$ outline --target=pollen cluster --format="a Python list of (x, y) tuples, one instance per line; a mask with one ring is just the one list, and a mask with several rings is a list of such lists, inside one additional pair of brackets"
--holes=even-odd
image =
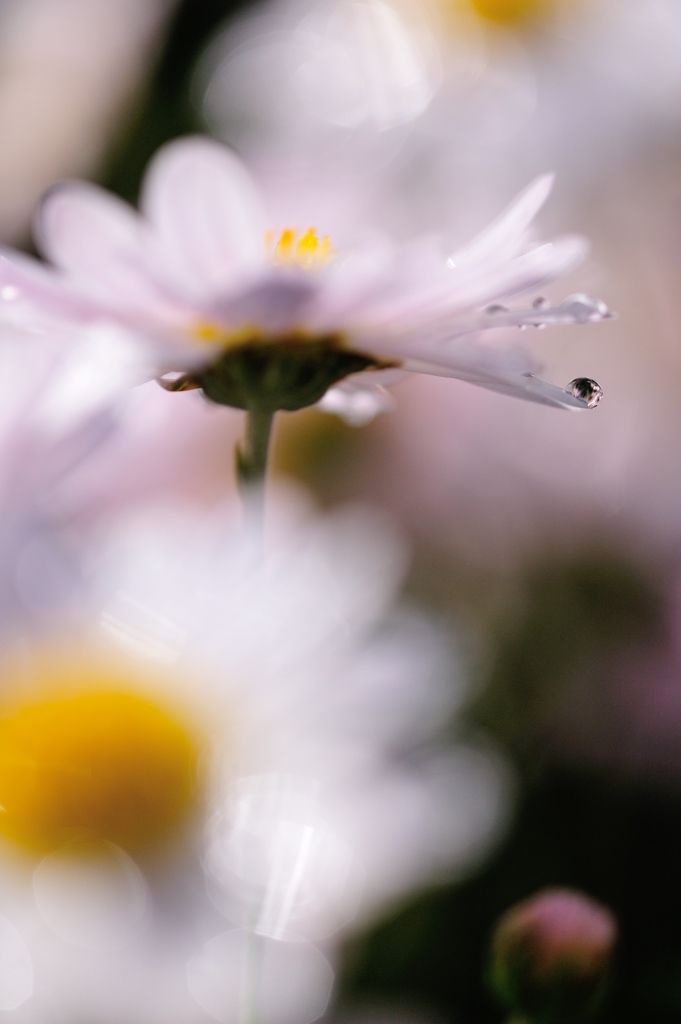
[(320, 239), (314, 227), (310, 227), (302, 234), (292, 228), (284, 228), (276, 242), (274, 232), (268, 232), (265, 239), (267, 250), (276, 265), (291, 267), (296, 266), (307, 270), (323, 268), (333, 257), (333, 251), (329, 236), (324, 234)]
[(30, 696), (10, 703), (0, 714), (0, 834), (32, 850), (47, 852), (77, 838), (104, 839), (131, 851), (157, 843), (185, 817), (194, 803), (198, 746), (192, 734), (172, 711), (136, 691), (137, 680), (126, 672), (92, 660), (73, 660), (47, 664), (36, 671)]

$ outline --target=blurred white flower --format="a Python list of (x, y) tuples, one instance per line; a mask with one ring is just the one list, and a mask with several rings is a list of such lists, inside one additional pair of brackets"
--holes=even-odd
[(196, 96), (210, 130), (263, 167), (273, 166), (302, 181), (312, 165), (322, 177), (357, 177), (370, 171), (378, 182), (371, 198), (391, 225), (410, 226), (426, 224), (441, 225), (443, 217), (464, 218), (472, 203), (484, 209), (517, 183), (550, 166), (559, 172), (567, 194), (576, 187), (588, 192), (654, 147), (668, 147), (679, 124), (681, 12), (674, 0), (363, 0), (274, 0), (227, 24), (210, 44), (196, 72)]
[(72, 480), (112, 436), (120, 417), (122, 399), (136, 375), (135, 358), (123, 336), (112, 328), (90, 326), (76, 331), (72, 337), (44, 335), (6, 328), (0, 336), (0, 376), (3, 382), (0, 420), (0, 641), (5, 643), (22, 635), (30, 622), (66, 618), (73, 613), (72, 602), (83, 582), (80, 562), (67, 528), (75, 512), (69, 500)]
[(583, 240), (569, 236), (542, 246), (529, 241), (529, 227), (551, 188), (550, 175), (537, 180), (495, 224), (468, 245), (448, 257), (431, 238), (397, 248), (375, 238), (338, 253), (328, 237), (289, 228), (273, 233), (251, 182), (237, 158), (218, 143), (199, 137), (174, 141), (159, 152), (146, 177), (141, 218), (119, 200), (88, 184), (69, 184), (50, 193), (42, 207), (37, 231), (41, 247), (57, 266), (57, 271), (10, 253), (0, 263), (0, 280), (17, 294), (13, 313), (47, 326), (75, 322), (114, 322), (136, 333), (146, 343), (150, 375), (187, 370), (187, 375), (167, 384), (173, 390), (199, 386), (212, 401), (243, 408), (296, 409), (319, 402), (334, 385), (340, 384), (328, 400), (335, 412), (347, 407), (356, 420), (385, 406), (384, 386), (405, 371), (455, 377), (537, 402), (574, 409), (592, 408), (602, 396), (598, 384), (581, 377), (562, 389), (537, 379), (535, 362), (521, 352), (491, 348), (483, 338), (484, 332), (502, 328), (597, 321), (610, 315), (602, 301), (575, 294), (554, 308), (541, 299), (512, 312), (498, 303), (543, 285), (578, 263), (586, 250)]
[[(150, 516), (118, 534), (100, 568), (102, 587), (114, 590), (101, 619), (64, 633), (58, 650), (38, 642), (19, 664), (5, 660), (3, 709), (0, 718), (0, 830), (9, 840), (2, 846), (0, 945), (17, 970), (0, 975), (0, 1005), (15, 1020), (87, 1019), (99, 1022), (196, 1022), (237, 1019), (245, 997), (256, 999), (262, 1024), (312, 1020), (324, 1011), (332, 985), (333, 936), (354, 917), (360, 923), (397, 896), (468, 865), (487, 849), (503, 823), (507, 794), (505, 774), (495, 756), (478, 742), (447, 742), (441, 732), (466, 693), (437, 630), (412, 613), (390, 611), (404, 559), (399, 541), (383, 521), (352, 510), (279, 530), (262, 560), (244, 537), (179, 514)], [(10, 770), (29, 756), (33, 767), (29, 773)], [(205, 830), (199, 823), (201, 805), (209, 811)]]

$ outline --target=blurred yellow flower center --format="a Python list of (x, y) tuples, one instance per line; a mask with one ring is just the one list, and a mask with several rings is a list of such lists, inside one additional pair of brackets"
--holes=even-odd
[(504, 23), (518, 22), (541, 13), (549, 6), (550, 0), (468, 0), (478, 15), (489, 20)]
[(103, 839), (132, 850), (147, 846), (162, 838), (187, 815), (195, 800), (197, 745), (193, 736), (170, 710), (129, 690), (136, 681), (105, 664), (73, 661), (47, 665), (35, 682), (47, 685), (46, 695), (15, 702), (0, 715), (0, 832), (21, 845), (46, 852), (76, 838)]
[(293, 228), (285, 228), (275, 242), (275, 233), (267, 232), (265, 241), (267, 249), (273, 261), (277, 265), (289, 267), (297, 266), (307, 270), (323, 268), (334, 256), (329, 236), (325, 235), (320, 238), (313, 227), (309, 227), (302, 235)]

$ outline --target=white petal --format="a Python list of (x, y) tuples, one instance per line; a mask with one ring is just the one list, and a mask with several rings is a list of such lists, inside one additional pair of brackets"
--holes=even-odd
[(580, 410), (589, 408), (587, 402), (574, 396), (564, 389), (541, 380), (535, 375), (536, 365), (527, 355), (518, 352), (493, 350), (472, 340), (453, 345), (433, 344), (424, 347), (423, 358), (405, 360), (404, 365), (407, 370), (463, 380), (504, 394), (555, 407)]
[(237, 278), (263, 264), (265, 255), (265, 219), (253, 184), (237, 156), (220, 143), (201, 137), (189, 137), (171, 143), (162, 148), (151, 164), (144, 183), (142, 207), (157, 231), (163, 254), (179, 280), (198, 297), (205, 299), (232, 288)]
[(454, 271), (451, 284), (451, 298), (442, 302), (442, 308), (450, 313), (481, 306), (540, 288), (566, 273), (582, 262), (589, 250), (588, 242), (580, 236), (565, 236), (552, 242), (537, 246), (511, 260), (500, 261), (496, 264), (477, 268), (462, 268)]
[(4, 322), (40, 330), (62, 326), (69, 322), (93, 319), (99, 312), (97, 305), (68, 287), (62, 276), (47, 265), (16, 251), (0, 249), (0, 315)]
[(261, 280), (244, 289), (229, 300), (206, 307), (209, 314), (226, 323), (233, 329), (246, 325), (255, 325), (260, 332), (279, 336), (295, 329), (302, 323), (307, 323), (306, 309), (317, 292), (316, 282), (311, 275), (270, 273)]
[(457, 265), (484, 261), (490, 258), (495, 260), (512, 258), (523, 243), (527, 229), (546, 200), (552, 188), (554, 180), (554, 174), (545, 174), (534, 181), (519, 195), (506, 211), (470, 243), (452, 257), (451, 262)]
[(94, 185), (75, 182), (58, 187), (48, 194), (38, 214), (35, 232), (40, 249), (56, 264), (70, 276), (74, 284), (87, 295), (115, 311), (163, 312), (169, 305), (148, 269), (144, 244), (145, 227), (138, 215), (124, 202)]

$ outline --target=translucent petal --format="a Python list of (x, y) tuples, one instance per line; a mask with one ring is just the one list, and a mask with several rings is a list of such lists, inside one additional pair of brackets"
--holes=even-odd
[(116, 311), (163, 311), (170, 303), (148, 269), (145, 248), (146, 227), (137, 214), (125, 203), (101, 189), (86, 183), (72, 182), (54, 189), (46, 198), (39, 212), (35, 230), (36, 238), (43, 252), (59, 267), (67, 272), (79, 289)]
[(464, 380), (498, 392), (549, 406), (583, 410), (590, 407), (587, 402), (562, 388), (539, 379), (535, 374), (536, 365), (528, 356), (518, 352), (493, 350), (471, 340), (454, 344), (431, 344), (421, 360), (405, 360), (405, 366), (408, 370)]
[(25, 326), (38, 331), (76, 321), (92, 319), (98, 312), (97, 306), (68, 286), (60, 274), (47, 265), (16, 251), (0, 250), (0, 295), (3, 321), (19, 326)]
[(510, 258), (516, 254), (525, 237), (527, 229), (545, 202), (552, 188), (554, 180), (554, 174), (546, 174), (539, 177), (527, 187), (499, 217), (470, 243), (451, 257), (451, 263), (457, 265), (484, 261), (491, 258), (495, 260)]
[(144, 183), (142, 206), (157, 232), (161, 252), (178, 279), (198, 297), (206, 298), (234, 285), (235, 279), (262, 266), (265, 259), (265, 232), (267, 225), (253, 184), (238, 158), (226, 147), (208, 138), (190, 137), (173, 142), (162, 148), (152, 162)]

